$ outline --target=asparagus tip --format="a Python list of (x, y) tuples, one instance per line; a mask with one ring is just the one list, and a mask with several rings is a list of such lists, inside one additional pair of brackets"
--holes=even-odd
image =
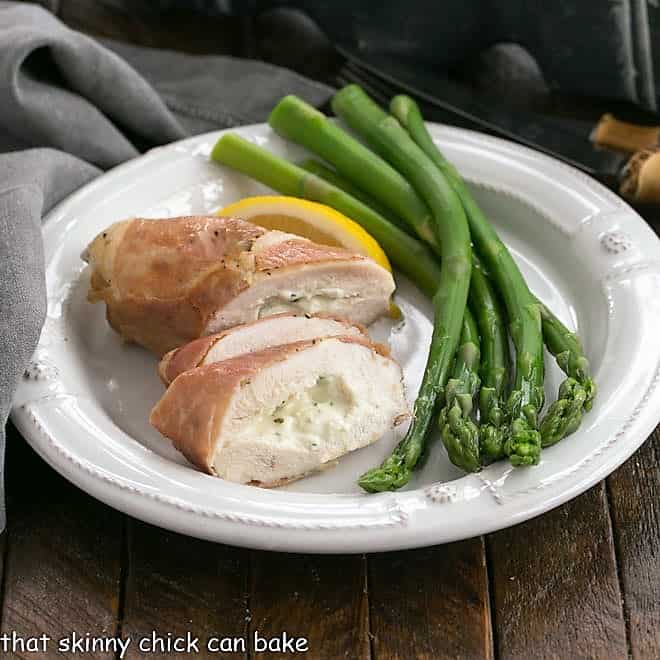
[(552, 445), (574, 432), (580, 425), (587, 402), (588, 393), (584, 386), (574, 379), (569, 377), (560, 386), (558, 399), (551, 405), (540, 425), (542, 443), (544, 447)]
[(372, 493), (383, 492), (397, 489), (404, 485), (408, 482), (410, 475), (397, 470), (380, 466), (367, 471), (359, 478), (358, 483), (361, 488), (367, 492)]
[(504, 444), (504, 452), (509, 458), (512, 465), (517, 466), (530, 466), (538, 464), (540, 460), (541, 446), (541, 436), (540, 432), (529, 424), (525, 419), (517, 418), (512, 422), (509, 434)]
[(595, 398), (597, 393), (597, 386), (594, 380), (589, 377), (584, 380), (581, 384), (584, 389), (586, 393), (586, 397), (583, 406), (585, 411), (591, 410)]
[(482, 423), (479, 430), (480, 455), (483, 463), (495, 461), (501, 459), (504, 455), (505, 428), (497, 426), (491, 423)]
[(476, 472), (481, 468), (479, 445), (479, 430), (475, 423), (468, 417), (464, 416), (462, 408), (456, 398), (450, 408), (444, 408), (440, 415), (441, 436), (448, 455), (453, 464), (467, 472)]

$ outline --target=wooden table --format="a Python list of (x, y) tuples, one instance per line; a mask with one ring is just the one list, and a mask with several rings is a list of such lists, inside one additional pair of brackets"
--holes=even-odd
[[(308, 639), (310, 658), (438, 659), (443, 658), (657, 658), (660, 652), (660, 426), (642, 448), (613, 475), (578, 498), (534, 520), (497, 533), (452, 544), (411, 551), (368, 555), (325, 556), (266, 553), (213, 544), (167, 532), (120, 514), (70, 485), (36, 456), (10, 424), (8, 432), (7, 481), (9, 526), (4, 536), (2, 633), (18, 632), (24, 638), (46, 634), (54, 640), (76, 633), (102, 637), (119, 635), (133, 639), (125, 657), (173, 657), (167, 654), (140, 653), (136, 641), (155, 630), (162, 636), (193, 634), (204, 644), (209, 637), (277, 637), (284, 632)], [(200, 647), (199, 657), (220, 657)], [(99, 652), (84, 657), (108, 658), (113, 655)], [(251, 653), (249, 657), (281, 657)], [(225, 657), (247, 657), (242, 652)]]
[[(444, 658), (660, 658), (660, 426), (645, 445), (613, 475), (578, 498), (537, 519), (488, 536), (420, 550), (363, 556), (312, 556), (251, 551), (199, 541), (155, 528), (112, 510), (73, 487), (40, 461), (10, 424), (8, 432), (7, 479), (9, 527), (3, 538), (1, 635), (15, 631), (24, 638), (45, 634), (55, 640), (77, 633), (101, 637), (124, 636), (133, 640), (126, 657), (172, 657), (167, 654), (140, 654), (136, 641), (154, 630), (162, 636), (192, 634), (204, 642), (211, 637), (275, 637), (285, 633), (308, 638), (309, 658), (439, 659)], [(219, 47), (243, 56), (240, 24), (208, 18), (144, 16), (123, 8), (130, 3), (115, 0), (41, 0), (69, 24), (91, 32), (153, 46), (182, 47), (191, 51), (218, 52)], [(111, 657), (113, 653), (96, 653), (84, 657)], [(220, 657), (202, 651), (198, 657)]]

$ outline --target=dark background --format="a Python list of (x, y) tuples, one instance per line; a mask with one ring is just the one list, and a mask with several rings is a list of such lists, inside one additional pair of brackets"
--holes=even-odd
[[(384, 2), (376, 0), (174, 0), (40, 0), (42, 4), (58, 14), (66, 23), (96, 35), (122, 39), (138, 44), (197, 53), (212, 53), (264, 59), (331, 82), (336, 60), (310, 56), (309, 32), (302, 36), (282, 16), (281, 7), (300, 8), (319, 25), (330, 40), (367, 53), (385, 54), (434, 72), (443, 73), (483, 91), (490, 91), (502, 102), (530, 105), (557, 113), (567, 104), (573, 113), (577, 107), (592, 115), (595, 99), (607, 99), (609, 109), (619, 101), (655, 111), (660, 83), (660, 28), (660, 5), (638, 0), (555, 0), (551, 3), (540, 0), (415, 0), (411, 2)], [(517, 53), (506, 55), (510, 44)]]

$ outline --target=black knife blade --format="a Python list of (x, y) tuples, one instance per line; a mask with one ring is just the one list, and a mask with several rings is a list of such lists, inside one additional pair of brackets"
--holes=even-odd
[(421, 103), (424, 114), (429, 120), (454, 124), (479, 130), (515, 141), (546, 153), (580, 169), (612, 188), (616, 188), (620, 172), (627, 159), (625, 155), (612, 151), (598, 148), (588, 139), (593, 125), (586, 121), (552, 118), (525, 111), (513, 110), (495, 105), (491, 99), (475, 93), (439, 75), (408, 66), (385, 56), (374, 54), (356, 53), (347, 47), (336, 45), (338, 51), (348, 62), (348, 71), (353, 70), (367, 85), (384, 92), (395, 88), (409, 94)]

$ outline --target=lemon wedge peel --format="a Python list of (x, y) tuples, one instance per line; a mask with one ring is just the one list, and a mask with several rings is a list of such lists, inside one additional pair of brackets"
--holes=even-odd
[(262, 227), (299, 235), (321, 244), (344, 248), (370, 258), (391, 273), (392, 267), (385, 253), (376, 240), (357, 223), (341, 213), (326, 205), (290, 196), (256, 196), (242, 199), (221, 209), (217, 215), (238, 217)]

